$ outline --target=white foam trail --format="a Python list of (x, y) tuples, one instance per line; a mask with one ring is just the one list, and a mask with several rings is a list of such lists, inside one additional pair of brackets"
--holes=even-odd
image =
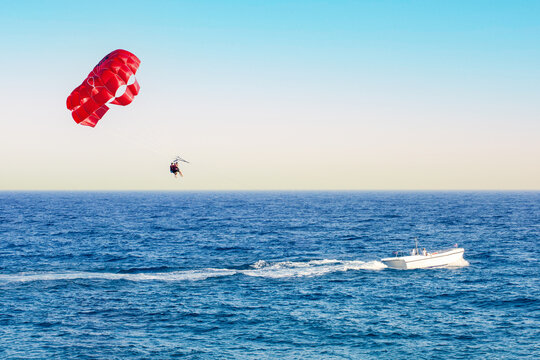
[(132, 274), (110, 273), (81, 272), (65, 273), (17, 274), (10, 275), (0, 274), (0, 281), (13, 282), (47, 281), (64, 280), (89, 279), (98, 280), (118, 280), (141, 281), (149, 281), (153, 280), (162, 281), (195, 281), (204, 280), (208, 278), (234, 275), (237, 271), (226, 269), (210, 269), (171, 272), (167, 273), (142, 273)]
[(443, 267), (449, 268), (453, 268), (466, 267), (470, 265), (470, 263), (466, 260), (462, 258), (461, 259), (453, 263), (449, 264)]
[(381, 261), (373, 261), (367, 262), (355, 260), (356, 261), (346, 261), (323, 259), (325, 260), (314, 260), (306, 262), (280, 262), (264, 266), (259, 262), (256, 263), (253, 270), (242, 270), (241, 273), (248, 276), (271, 278), (301, 277), (310, 276), (319, 276), (334, 272), (342, 272), (350, 270), (381, 270), (387, 267)]
[(34, 273), (0, 274), (0, 282), (20, 282), (43, 281), (72, 280), (82, 279), (99, 280), (157, 281), (201, 281), (209, 278), (229, 276), (239, 274), (255, 277), (272, 278), (303, 277), (310, 277), (319, 276), (334, 272), (343, 272), (351, 270), (381, 270), (387, 267), (383, 263), (376, 261), (365, 262), (357, 260), (347, 261), (324, 259), (304, 262), (293, 262), (289, 261), (272, 263), (261, 260), (251, 265), (251, 269), (245, 270), (225, 269), (207, 268), (203, 269), (160, 273), (141, 273), (133, 274), (111, 273), (85, 272), (51, 273)]

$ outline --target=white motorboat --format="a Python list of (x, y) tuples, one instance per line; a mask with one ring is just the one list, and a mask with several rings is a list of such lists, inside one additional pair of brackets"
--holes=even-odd
[(411, 251), (411, 255), (401, 256), (401, 252), (396, 252), (396, 256), (382, 259), (381, 260), (387, 267), (395, 269), (414, 269), (427, 268), (461, 266), (469, 265), (467, 261), (463, 259), (464, 249), (456, 246), (450, 249), (428, 252), (424, 248), (422, 251), (418, 251), (418, 246), (416, 243), (416, 247)]

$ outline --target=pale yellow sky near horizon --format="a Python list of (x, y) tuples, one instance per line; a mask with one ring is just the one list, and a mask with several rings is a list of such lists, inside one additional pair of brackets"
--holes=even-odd
[[(54, 100), (45, 96), (32, 107), (16, 106), (2, 109), (3, 129), (0, 151), (3, 155), (0, 190), (326, 190), (529, 190), (540, 189), (540, 147), (537, 136), (539, 128), (533, 121), (520, 122), (520, 128), (512, 126), (510, 111), (497, 113), (485, 104), (474, 112), (466, 105), (456, 104), (449, 115), (435, 106), (401, 100), (383, 107), (384, 99), (370, 96), (374, 103), (358, 106), (354, 96), (336, 101), (316, 92), (299, 96), (290, 90), (270, 97), (265, 94), (242, 92), (235, 98), (228, 94), (227, 101), (212, 93), (189, 93), (187, 85), (175, 103), (166, 103), (152, 95), (152, 83), (146, 83), (140, 96), (128, 108), (113, 107), (95, 129), (77, 126), (64, 106), (51, 106), (46, 103)], [(168, 171), (168, 163), (177, 153), (192, 162), (182, 166), (185, 177), (177, 180)], [(5, 118), (17, 119), (6, 126)], [(253, 89), (254, 84), (247, 82), (245, 87)]]

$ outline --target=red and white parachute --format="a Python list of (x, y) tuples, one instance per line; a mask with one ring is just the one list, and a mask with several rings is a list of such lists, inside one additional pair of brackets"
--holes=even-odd
[(74, 89), (67, 99), (67, 108), (72, 112), (72, 116), (76, 123), (87, 126), (94, 127), (97, 123), (109, 109), (108, 104), (122, 105), (123, 106), (130, 104), (133, 100), (134, 96), (138, 94), (140, 87), (135, 77), (135, 74), (140, 64), (140, 60), (133, 54), (129, 51), (118, 49), (105, 56), (94, 68), (81, 85)]

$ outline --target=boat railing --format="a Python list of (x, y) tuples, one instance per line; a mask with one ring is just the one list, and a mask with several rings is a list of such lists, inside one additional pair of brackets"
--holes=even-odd
[(456, 243), (456, 245), (452, 246), (454, 247), (447, 248), (440, 250), (436, 250), (432, 252), (432, 254), (435, 253), (439, 253), (446, 252), (458, 249), (459, 248)]

